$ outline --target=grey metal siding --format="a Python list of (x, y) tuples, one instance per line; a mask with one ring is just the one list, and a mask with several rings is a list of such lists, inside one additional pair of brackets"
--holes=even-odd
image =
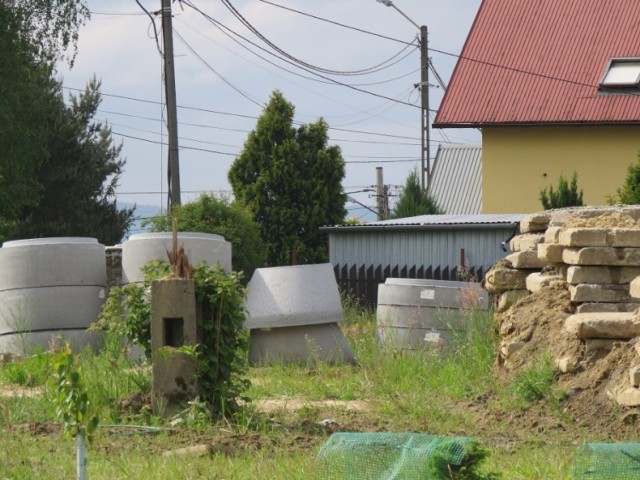
[(460, 250), (464, 249), (466, 267), (481, 267), (486, 270), (498, 260), (506, 255), (500, 248), (500, 243), (511, 235), (514, 228), (505, 224), (505, 228), (471, 229), (413, 230), (371, 231), (329, 231), (330, 262), (334, 265), (356, 264), (375, 265), (403, 265), (442, 266), (457, 267), (460, 263)]

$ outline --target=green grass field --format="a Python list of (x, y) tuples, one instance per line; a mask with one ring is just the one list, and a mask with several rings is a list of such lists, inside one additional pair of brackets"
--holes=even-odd
[[(562, 394), (555, 386), (552, 367), (542, 358), (536, 367), (513, 378), (505, 378), (495, 367), (496, 340), (491, 315), (483, 312), (466, 312), (470, 327), (465, 337), (456, 339), (455, 353), (411, 352), (382, 348), (375, 339), (375, 315), (351, 307), (342, 326), (358, 359), (358, 366), (332, 365), (314, 361), (304, 365), (280, 365), (249, 368), (251, 387), (245, 394), (252, 400), (232, 417), (212, 423), (198, 402), (194, 402), (174, 421), (154, 416), (146, 400), (151, 387), (151, 368), (130, 363), (113, 341), (101, 353), (81, 352), (78, 364), (93, 407), (100, 417), (100, 426), (89, 449), (89, 477), (93, 479), (300, 479), (321, 478), (322, 466), (316, 458), (319, 450), (334, 431), (359, 432), (411, 432), (445, 436), (471, 436), (490, 453), (479, 472), (498, 474), (502, 479), (569, 479), (575, 452), (581, 443), (591, 440), (585, 430), (555, 427), (571, 424), (562, 411)], [(18, 362), (5, 362), (0, 370), (2, 394), (0, 401), (0, 479), (58, 479), (75, 477), (75, 441), (63, 437), (47, 383), (51, 354), (42, 352)]]

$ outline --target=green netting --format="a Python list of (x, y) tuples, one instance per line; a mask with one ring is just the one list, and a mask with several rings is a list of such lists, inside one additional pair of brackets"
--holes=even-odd
[(431, 435), (411, 433), (354, 433), (340, 432), (332, 435), (319, 452), (319, 478), (349, 480), (361, 479), (372, 480), (410, 480), (443, 478), (437, 475), (443, 464), (460, 465), (465, 455), (467, 447), (474, 440), (469, 437), (443, 437)]
[(593, 443), (584, 445), (578, 450), (573, 469), (573, 479), (602, 480), (635, 480), (640, 479), (640, 444), (636, 443)]

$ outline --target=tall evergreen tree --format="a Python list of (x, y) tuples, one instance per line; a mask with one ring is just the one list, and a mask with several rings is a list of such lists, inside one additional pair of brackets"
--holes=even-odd
[(71, 105), (67, 108), (62, 101), (62, 95), (58, 90), (59, 110), (52, 119), (47, 138), (47, 154), (39, 167), (35, 177), (41, 188), (38, 205), (23, 207), (13, 236), (21, 238), (51, 236), (88, 236), (97, 238), (100, 242), (111, 245), (120, 242), (132, 223), (133, 209), (118, 210), (115, 200), (115, 189), (125, 161), (120, 158), (121, 147), (114, 144), (109, 126), (94, 120), (100, 102), (99, 83), (95, 78), (89, 82), (85, 91), (78, 96), (70, 96)]
[(58, 102), (53, 93), (54, 86), (51, 80), (51, 69), (48, 64), (40, 62), (36, 59), (36, 49), (21, 33), (21, 25), (13, 9), (0, 1), (0, 125), (0, 217), (5, 225), (13, 223), (23, 206), (35, 206), (38, 202), (41, 188), (35, 177), (47, 149), (47, 133), (51, 117), (58, 107)]
[(408, 176), (403, 190), (396, 203), (391, 215), (392, 218), (404, 218), (421, 215), (436, 214), (440, 214), (444, 213), (438, 206), (434, 198), (422, 189), (419, 180), (417, 171), (413, 170)]
[(345, 165), (338, 146), (328, 146), (327, 124), (321, 119), (314, 123), (297, 128), (293, 128), (294, 106), (286, 100), (280, 92), (275, 91), (258, 121), (256, 128), (250, 133), (242, 151), (231, 166), (228, 175), (236, 199), (247, 205), (260, 226), (261, 236), (267, 247), (267, 265), (290, 265), (294, 251), (299, 263), (314, 263), (326, 261), (328, 257), (326, 239), (319, 231), (319, 226), (341, 223), (346, 214), (345, 206), (346, 196), (342, 191), (341, 183), (345, 174)]

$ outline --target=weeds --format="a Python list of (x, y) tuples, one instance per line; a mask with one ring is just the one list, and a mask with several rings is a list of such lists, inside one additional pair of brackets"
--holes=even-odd
[(555, 378), (554, 367), (550, 355), (544, 354), (538, 363), (533, 365), (519, 373), (513, 382), (512, 387), (514, 393), (516, 397), (527, 402), (535, 402), (546, 398), (554, 407), (558, 407), (560, 402), (565, 398), (566, 394), (555, 383)]

